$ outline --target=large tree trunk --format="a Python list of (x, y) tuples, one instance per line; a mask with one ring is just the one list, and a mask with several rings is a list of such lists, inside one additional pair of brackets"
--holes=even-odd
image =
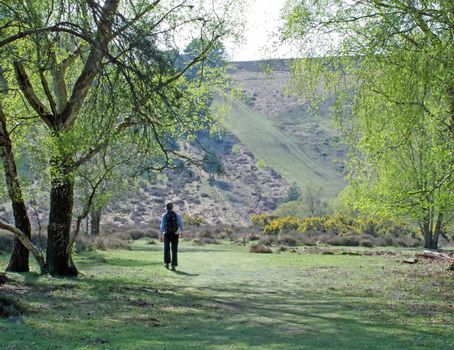
[(102, 210), (97, 208), (92, 208), (90, 213), (91, 221), (91, 236), (94, 237), (95, 237), (99, 236), (100, 232), (100, 225)]
[(427, 249), (432, 249), (432, 234), (431, 221), (432, 220), (428, 219), (422, 224), (421, 228), (424, 239), (424, 247)]
[(424, 247), (427, 249), (431, 249), (433, 250), (438, 249), (438, 245), (439, 237), (442, 231), (443, 225), (443, 213), (439, 212), (437, 216), (437, 220), (434, 226), (432, 219), (428, 219), (422, 226), (422, 231), (424, 238), (425, 243)]
[(437, 221), (434, 228), (432, 242), (431, 249), (438, 249), (438, 245), (439, 237), (442, 231), (443, 217), (443, 213), (439, 212), (441, 213), (438, 214)]
[(71, 260), (70, 253), (67, 249), (70, 240), (70, 236), (74, 195), (74, 181), (71, 172), (71, 162), (67, 159), (59, 159), (52, 162), (51, 181), (50, 209), (48, 231), (48, 236), (46, 257), (49, 273), (53, 275), (64, 276), (76, 276), (78, 272)]
[[(15, 227), (19, 229), (29, 240), (31, 237), (31, 226), (18, 177), (14, 156), (12, 149), (12, 145), (6, 125), (6, 117), (0, 105), (0, 154), (3, 159), (4, 169), (7, 187), (12, 206), (15, 223)], [(16, 272), (29, 272), (29, 251), (22, 243), (17, 236), (15, 236), (13, 250), (7, 269), (7, 271)]]

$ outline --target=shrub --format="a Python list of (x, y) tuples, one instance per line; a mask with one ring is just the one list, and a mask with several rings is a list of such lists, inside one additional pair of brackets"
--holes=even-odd
[(76, 243), (76, 249), (79, 251), (91, 251), (96, 249), (103, 250), (114, 250), (118, 249), (131, 250), (131, 240), (124, 240), (112, 235), (108, 236), (99, 236), (93, 239), (85, 236), (79, 237)]
[(148, 236), (147, 232), (140, 230), (129, 230), (131, 231), (127, 231), (127, 232), (129, 236), (132, 240), (138, 240), (143, 238), (148, 237)]
[(96, 249), (103, 250), (120, 250), (122, 249), (127, 250), (131, 250), (131, 243), (132, 242), (119, 239), (113, 236), (100, 236), (95, 239), (94, 242)]
[(310, 246), (316, 246), (319, 241), (319, 237), (318, 237), (314, 235), (303, 235), (302, 237), (302, 241), (303, 245)]
[(288, 251), (288, 247), (284, 246), (279, 246), (277, 250), (277, 252), (283, 252)]
[(257, 245), (260, 245), (271, 246), (277, 242), (277, 239), (273, 237), (269, 236), (265, 237), (264, 237), (257, 242)]
[(377, 245), (384, 246), (394, 246), (396, 245), (395, 241), (395, 237), (392, 236), (387, 234), (376, 239), (377, 243)]
[(279, 244), (289, 246), (297, 246), (298, 244), (298, 243), (297, 239), (292, 236), (288, 235), (283, 235), (285, 236), (280, 237), (278, 241)]
[(188, 226), (200, 226), (204, 221), (202, 217), (197, 215), (194, 215), (184, 214), (183, 219), (184, 223)]
[(264, 160), (260, 159), (258, 161), (257, 159), (256, 166), (257, 168), (261, 170), (265, 169), (267, 166)]
[(302, 223), (299, 227), (298, 230), (303, 233), (320, 233), (325, 231), (325, 218), (321, 217), (309, 217), (304, 219)]
[(331, 245), (338, 246), (358, 246), (359, 244), (359, 237), (355, 235), (348, 235), (344, 236), (337, 236), (329, 240), (327, 243)]
[(289, 187), (287, 190), (287, 192), (285, 200), (288, 201), (295, 201), (301, 198), (301, 190), (296, 182), (293, 182)]
[(145, 232), (147, 232), (147, 236), (146, 237), (153, 239), (159, 239), (160, 234), (159, 230), (154, 229), (150, 229)]
[(399, 237), (395, 239), (394, 244), (395, 246), (411, 248), (417, 247), (421, 245), (422, 243), (420, 240), (409, 236), (405, 237)]
[(409, 236), (415, 237), (418, 235), (417, 232), (404, 222), (391, 220), (381, 220), (373, 218), (361, 218), (356, 220), (355, 225), (357, 229), (360, 233), (365, 233), (377, 237), (385, 235), (390, 235), (394, 237), (398, 237)]
[(273, 220), (278, 218), (277, 216), (269, 214), (257, 214), (251, 216), (251, 220), (255, 226), (264, 227), (268, 224)]
[(262, 238), (258, 235), (253, 233), (248, 233), (246, 237), (247, 237), (248, 241), (257, 241), (261, 239)]
[(275, 234), (291, 231), (296, 231), (302, 223), (302, 220), (298, 218), (290, 216), (285, 216), (287, 217), (282, 217), (274, 219), (270, 223), (266, 225), (264, 229), (264, 233), (266, 234), (277, 235)]
[(379, 225), (378, 221), (374, 219), (361, 218), (356, 220), (356, 226), (359, 232), (365, 234), (373, 236), (378, 236), (379, 229)]
[(204, 230), (200, 232), (199, 237), (202, 238), (216, 238), (216, 233), (209, 228), (205, 228)]
[(359, 244), (360, 246), (367, 247), (374, 247), (374, 241), (373, 243), (372, 239), (368, 238), (362, 238), (364, 239), (360, 239)]
[(348, 235), (352, 233), (356, 233), (355, 224), (353, 220), (348, 219), (345, 215), (341, 214), (337, 214), (333, 216), (325, 216), (325, 231), (329, 233), (340, 235)]
[(270, 247), (263, 245), (257, 244), (253, 244), (252, 246), (251, 244), (249, 251), (252, 253), (272, 253), (272, 251)]
[(213, 244), (218, 244), (218, 241), (216, 239), (209, 237), (204, 237), (202, 238), (194, 239), (193, 242), (198, 245)]
[(194, 238), (193, 243), (200, 246), (205, 245), (205, 243), (201, 240), (203, 239), (195, 239)]
[(231, 153), (235, 155), (240, 153), (241, 151), (240, 147), (236, 144), (235, 144), (232, 146)]

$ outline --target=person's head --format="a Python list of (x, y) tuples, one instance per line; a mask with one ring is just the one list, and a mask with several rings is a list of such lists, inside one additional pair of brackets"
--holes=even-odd
[(166, 209), (169, 211), (173, 210), (173, 203), (170, 203), (170, 202), (166, 204)]

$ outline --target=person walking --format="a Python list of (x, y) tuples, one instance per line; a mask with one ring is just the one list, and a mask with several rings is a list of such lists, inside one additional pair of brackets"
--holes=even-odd
[(173, 203), (167, 203), (166, 206), (167, 212), (162, 215), (160, 227), (160, 241), (164, 241), (164, 266), (168, 269), (171, 262), (171, 268), (174, 272), (178, 264), (178, 245), (179, 237), (183, 237), (183, 231), (184, 227), (183, 222), (180, 215), (173, 211)]

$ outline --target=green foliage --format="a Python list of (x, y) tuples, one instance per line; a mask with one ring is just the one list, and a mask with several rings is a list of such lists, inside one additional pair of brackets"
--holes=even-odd
[(256, 163), (256, 167), (261, 170), (265, 169), (267, 166), (264, 160), (262, 159), (258, 159)]
[(294, 201), (300, 199), (301, 195), (301, 190), (297, 183), (295, 182), (293, 182), (289, 187), (287, 190), (286, 199), (285, 197), (286, 201)]
[(219, 155), (218, 155), (214, 152), (207, 152), (204, 157), (202, 161), (202, 169), (210, 175), (210, 179), (214, 179), (214, 175), (224, 175), (225, 173), (225, 169), (222, 160)]
[(253, 224), (261, 228), (263, 228), (273, 220), (277, 218), (277, 216), (270, 214), (255, 214), (251, 216), (251, 220)]
[(196, 57), (200, 56), (204, 58), (200, 63), (195, 64), (186, 71), (185, 76), (189, 79), (198, 79), (203, 80), (207, 72), (216, 68), (223, 68), (227, 65), (226, 57), (227, 55), (223, 43), (219, 41), (214, 42), (205, 38), (194, 38), (186, 47), (183, 54), (179, 56), (177, 64), (181, 68), (185, 67)]
[[(333, 111), (351, 147), (347, 169), (350, 187), (346, 194), (347, 201), (355, 209), (361, 212), (384, 217), (409, 217), (421, 227), (426, 239), (426, 247), (435, 248), (440, 230), (454, 213), (454, 164), (453, 160), (454, 148), (454, 92), (454, 75), (452, 34), (454, 30), (451, 2), (443, 0), (420, 2), (404, 2), (393, 0), (385, 2), (365, 1), (352, 6), (348, 1), (291, 1), (288, 8), (285, 35), (296, 40), (308, 56), (296, 62), (293, 68), (294, 89), (314, 103), (334, 97)], [(326, 58), (309, 58), (315, 54)], [(312, 41), (314, 34), (318, 40)]]
[(185, 225), (192, 226), (200, 226), (204, 221), (202, 217), (197, 215), (184, 214), (183, 219)]
[(270, 235), (276, 235), (285, 232), (294, 231), (298, 230), (301, 224), (302, 224), (302, 220), (299, 218), (289, 216), (277, 218), (273, 220), (264, 227), (264, 233)]
[(304, 219), (302, 223), (299, 227), (299, 230), (304, 233), (320, 232), (324, 232), (325, 230), (325, 218), (321, 217), (309, 217)]
[(232, 147), (231, 152), (232, 154), (236, 155), (240, 153), (241, 151), (240, 147), (236, 144), (235, 143)]
[(354, 233), (357, 233), (355, 222), (351, 219), (347, 218), (345, 215), (339, 214), (327, 216), (324, 217), (324, 228), (326, 232), (331, 233), (338, 235), (346, 235)]
[[(263, 228), (263, 232), (268, 235), (276, 235), (288, 232), (298, 232), (305, 235), (317, 234), (315, 235), (326, 234), (333, 236), (338, 236), (365, 235), (369, 237), (380, 237), (389, 236), (395, 238), (411, 237), (415, 238), (419, 236), (415, 230), (406, 223), (399, 220), (396, 221), (362, 217), (355, 219), (350, 218), (345, 215), (339, 213), (334, 215), (307, 217), (303, 219), (292, 216), (288, 216), (280, 217), (267, 214), (253, 215), (251, 219), (254, 225), (260, 228)], [(335, 242), (344, 242), (340, 239)], [(359, 238), (357, 241), (359, 245)]]

